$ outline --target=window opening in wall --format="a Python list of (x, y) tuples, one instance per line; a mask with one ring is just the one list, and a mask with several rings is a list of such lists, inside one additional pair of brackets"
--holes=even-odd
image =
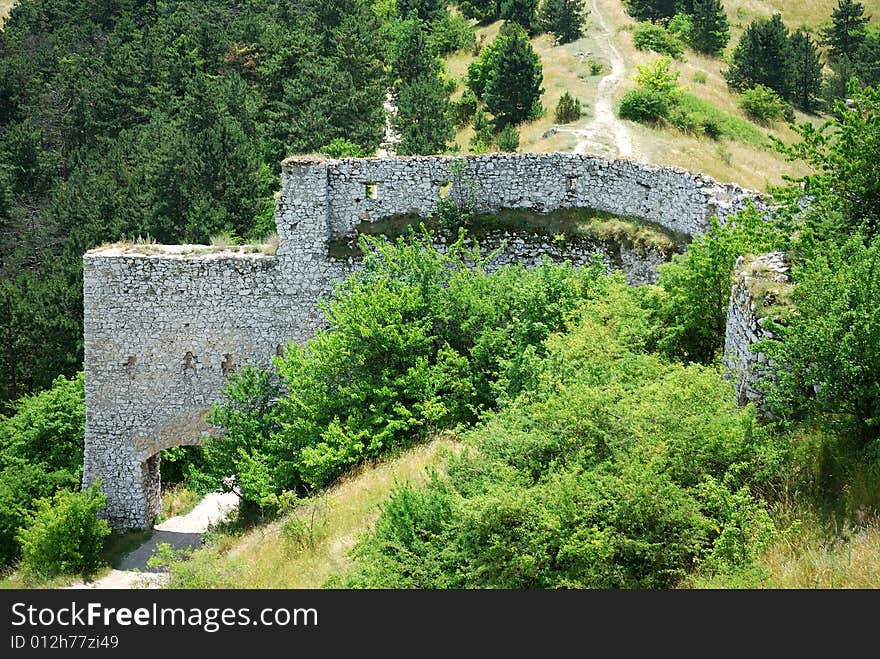
[(195, 363), (197, 360), (191, 351), (187, 351), (184, 357), (183, 362), (183, 370), (191, 369), (195, 369)]
[(577, 188), (578, 177), (571, 176), (567, 177), (568, 183), (568, 192), (575, 192)]
[(129, 375), (130, 381), (134, 381), (135, 377), (135, 368), (137, 361), (137, 357), (134, 355), (129, 355), (125, 367)]
[(365, 192), (366, 198), (371, 199), (378, 199), (378, 190), (379, 182), (369, 182), (365, 184)]

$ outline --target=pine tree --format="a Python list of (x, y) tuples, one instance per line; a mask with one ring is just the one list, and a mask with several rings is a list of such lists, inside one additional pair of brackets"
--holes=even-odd
[(856, 52), (854, 59), (854, 67), (856, 76), (862, 83), (875, 86), (880, 85), (880, 32), (868, 33)]
[(397, 85), (411, 81), (424, 74), (438, 75), (441, 68), (440, 60), (431, 53), (428, 47), (428, 31), (424, 23), (413, 10), (406, 19), (398, 22), (393, 28), (390, 45), (393, 85)]
[(729, 86), (733, 89), (740, 91), (761, 84), (775, 91), (783, 98), (787, 100), (792, 96), (794, 76), (794, 70), (789, 33), (777, 12), (771, 19), (757, 19), (749, 25), (732, 53), (732, 61), (730, 67), (724, 74)]
[(540, 60), (531, 45), (524, 29), (516, 23), (506, 23), (498, 39), (502, 40), (486, 84), (484, 95), (487, 108), (494, 115), (496, 129), (500, 129), (509, 124), (517, 124), (531, 117), (535, 106), (539, 101), (543, 90), (541, 86), (543, 75)]
[(401, 140), (397, 147), (397, 152), (401, 155), (426, 155), (444, 153), (447, 149), (447, 144), (455, 135), (448, 93), (439, 76), (427, 73), (421, 75), (402, 85), (398, 93), (397, 104), (398, 111), (393, 121), (395, 128), (401, 136)]
[(399, 15), (403, 18), (409, 17), (412, 11), (416, 12), (419, 19), (429, 23), (441, 17), (446, 11), (446, 4), (444, 0), (397, 0), (396, 4), (398, 9)]
[(691, 17), (693, 28), (689, 36), (689, 43), (697, 51), (708, 54), (717, 55), (722, 53), (730, 38), (728, 20), (723, 6), (719, 0), (694, 0)]
[(632, 17), (641, 20), (648, 20), (655, 22), (661, 19), (673, 17), (678, 9), (678, 3), (674, 0), (625, 0), (627, 11)]
[(791, 35), (791, 46), (794, 68), (793, 91), (793, 102), (808, 113), (816, 108), (815, 98), (820, 92), (822, 81), (822, 65), (817, 47), (808, 33), (800, 29)]
[(533, 32), (536, 26), (537, 20), (536, 16), (538, 5), (538, 0), (501, 0), (500, 5), (500, 18), (509, 21), (516, 22), (529, 32)]
[(559, 44), (567, 43), (580, 38), (583, 32), (583, 24), (585, 16), (584, 0), (544, 0), (540, 6), (538, 19), (543, 30), (550, 33), (554, 34)]
[(861, 3), (850, 0), (838, 0), (838, 7), (832, 12), (832, 26), (823, 30), (823, 43), (829, 47), (830, 59), (835, 60), (843, 56), (852, 58), (859, 46), (865, 38), (865, 27), (871, 17), (864, 16), (864, 8)]

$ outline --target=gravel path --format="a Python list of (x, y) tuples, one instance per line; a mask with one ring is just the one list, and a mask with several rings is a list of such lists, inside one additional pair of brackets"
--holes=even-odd
[(613, 157), (635, 158), (637, 153), (626, 125), (616, 118), (614, 111), (614, 94), (626, 76), (625, 60), (615, 45), (612, 31), (608, 26), (601, 10), (599, 0), (592, 0), (591, 15), (599, 32), (596, 41), (611, 65), (611, 71), (600, 80), (592, 116), (582, 128), (556, 128), (561, 132), (569, 132), (575, 135), (577, 139), (575, 153), (593, 153)]
[(147, 562), (160, 543), (166, 543), (176, 550), (201, 546), (203, 533), (212, 525), (226, 518), (229, 513), (237, 507), (239, 500), (236, 494), (215, 492), (208, 495), (188, 514), (171, 518), (154, 527), (154, 533), (149, 540), (125, 556), (118, 567), (103, 577), (91, 582), (81, 582), (68, 587), (76, 589), (96, 589), (155, 588), (160, 586), (167, 580), (167, 575), (147, 567)]

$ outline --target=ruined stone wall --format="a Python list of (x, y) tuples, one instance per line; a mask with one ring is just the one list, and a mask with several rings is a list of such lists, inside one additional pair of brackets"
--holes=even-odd
[(742, 405), (752, 402), (762, 409), (763, 393), (759, 383), (767, 373), (768, 361), (764, 353), (752, 350), (752, 345), (762, 340), (775, 338), (773, 334), (765, 325), (768, 318), (773, 317), (778, 310), (782, 299), (787, 299), (792, 288), (784, 252), (773, 252), (758, 256), (741, 256), (736, 262), (734, 283), (728, 308), (723, 362), (729, 378), (733, 380), (738, 402)]
[[(329, 240), (355, 234), (359, 224), (414, 211), (426, 214), (444, 193), (464, 195), (468, 179), (475, 184), (479, 211), (526, 207), (542, 211), (581, 206), (652, 220), (672, 231), (693, 235), (706, 230), (711, 214), (727, 215), (758, 195), (686, 171), (571, 154), (495, 154), (462, 158), (350, 159), (343, 160), (291, 159), (283, 163), (282, 188), (276, 203), (276, 224), (281, 243), (275, 256), (191, 246), (148, 246), (91, 250), (84, 257), (84, 288), (86, 439), (83, 482), (87, 487), (99, 476), (108, 499), (106, 515), (115, 529), (148, 527), (159, 511), (159, 451), (170, 446), (199, 442), (213, 430), (204, 420), (211, 403), (219, 399), (228, 375), (247, 364), (266, 367), (287, 341), (306, 341), (323, 323), (317, 304), (346, 273), (359, 266), (356, 258), (330, 258)], [(498, 263), (514, 261), (535, 264), (544, 256), (583, 264), (595, 247), (587, 243), (555, 241), (550, 237), (499, 234), (481, 244), (491, 250), (503, 239), (508, 244)], [(664, 255), (620, 245), (604, 254), (609, 265), (629, 267), (633, 284), (652, 280)], [(459, 177), (450, 167), (455, 160), (464, 164)]]
[[(346, 159), (327, 162), (328, 189), (325, 204), (330, 233), (335, 237), (350, 235), (361, 222), (374, 222), (388, 217), (410, 213), (428, 214), (446, 187), (454, 199), (470, 195), (471, 183), (477, 212), (489, 212), (504, 208), (528, 208), (543, 212), (572, 207), (588, 207), (620, 215), (633, 216), (659, 224), (668, 230), (694, 236), (709, 229), (709, 216), (716, 215), (722, 219), (743, 207), (749, 198), (760, 203), (760, 195), (733, 184), (720, 184), (706, 176), (679, 169), (643, 164), (626, 160), (607, 160), (587, 155), (566, 153), (532, 154), (499, 153), (482, 156), (452, 157), (417, 157), (393, 159)], [(291, 159), (287, 167), (296, 166), (297, 160)]]

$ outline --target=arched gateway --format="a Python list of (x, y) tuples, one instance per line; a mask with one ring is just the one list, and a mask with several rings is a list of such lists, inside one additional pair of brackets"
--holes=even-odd
[[(328, 160), (295, 158), (283, 162), (282, 189), (276, 204), (276, 222), (280, 245), (276, 254), (212, 249), (194, 245), (107, 247), (84, 254), (84, 303), (86, 422), (84, 487), (99, 477), (108, 500), (106, 515), (114, 529), (150, 527), (160, 508), (159, 450), (177, 445), (198, 443), (213, 430), (204, 420), (212, 402), (219, 399), (225, 380), (244, 364), (267, 367), (286, 341), (306, 341), (323, 322), (316, 302), (358, 263), (354, 259), (332, 255), (331, 243), (355, 235), (362, 224), (412, 213), (427, 214), (443, 195), (463, 196), (463, 181), (472, 182), (478, 212), (490, 212), (505, 208), (529, 208), (542, 212), (579, 206), (645, 219), (674, 232), (692, 236), (706, 231), (712, 214), (722, 219), (761, 195), (682, 170), (574, 154), (494, 154), (482, 156)], [(521, 251), (510, 258), (521, 258), (523, 246), (538, 254), (551, 248), (543, 243), (520, 242)]]

